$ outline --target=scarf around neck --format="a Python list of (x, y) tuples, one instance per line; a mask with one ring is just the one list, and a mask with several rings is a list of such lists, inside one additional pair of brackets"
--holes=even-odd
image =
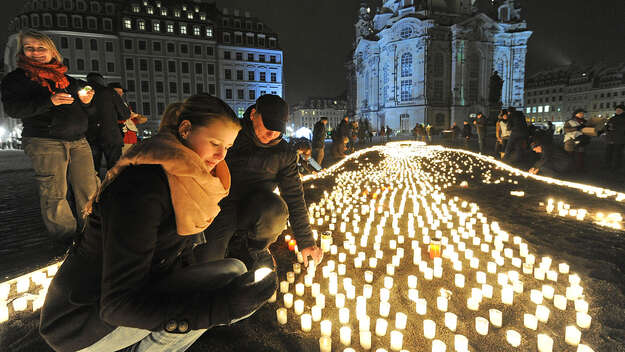
[[(68, 87), (70, 83), (66, 75), (65, 74), (68, 70), (66, 66), (58, 62), (54, 59), (48, 63), (40, 63), (25, 56), (19, 53), (17, 65), (25, 71), (27, 76), (33, 81), (46, 88), (52, 93), (54, 92), (54, 88), (63, 89)], [(56, 87), (52, 88), (49, 81), (53, 81)]]
[(161, 165), (167, 176), (178, 235), (192, 235), (203, 231), (209, 226), (220, 210), (218, 202), (228, 195), (230, 187), (230, 173), (227, 165), (224, 160), (217, 164), (212, 173), (206, 166), (203, 160), (191, 149), (183, 145), (173, 133), (168, 131), (162, 131), (153, 137), (133, 146), (127, 152), (108, 173), (95, 195), (91, 198), (85, 209), (85, 214), (91, 214), (93, 203), (97, 202), (104, 189), (127, 167), (133, 165)]

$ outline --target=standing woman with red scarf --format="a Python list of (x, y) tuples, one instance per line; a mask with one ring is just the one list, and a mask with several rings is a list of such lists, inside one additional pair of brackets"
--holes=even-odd
[(77, 209), (83, 209), (89, 198), (96, 191), (97, 182), (90, 148), (85, 138), (88, 122), (88, 114), (94, 92), (79, 81), (65, 74), (67, 69), (52, 40), (44, 34), (36, 31), (21, 31), (18, 37), (17, 69), (8, 74), (2, 81), (1, 88), (2, 100), (5, 110), (9, 116), (21, 119), (24, 127), (22, 132), (24, 150), (32, 162), (38, 187), (42, 217), (47, 230), (55, 240), (65, 243), (71, 241), (82, 224), (82, 216), (77, 220), (74, 216), (67, 200), (68, 178), (72, 188)]

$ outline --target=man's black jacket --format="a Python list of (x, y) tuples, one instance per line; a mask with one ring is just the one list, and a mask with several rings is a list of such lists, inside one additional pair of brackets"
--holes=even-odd
[(89, 116), (89, 128), (87, 132), (87, 138), (90, 143), (95, 143), (99, 145), (123, 145), (123, 137), (120, 129), (118, 125), (118, 121), (124, 121), (130, 117), (130, 111), (120, 96), (111, 88), (90, 82), (95, 90), (95, 95), (93, 99), (96, 109)]
[(326, 130), (326, 126), (323, 122), (319, 121), (314, 125), (313, 133), (312, 146), (314, 148), (323, 148), (325, 144)]
[(269, 144), (263, 144), (259, 142), (253, 130), (251, 119), (247, 117), (242, 120), (243, 128), (237, 137), (233, 146), (227, 153), (226, 160), (230, 170), (232, 182), (230, 195), (221, 202), (238, 201), (248, 194), (257, 190), (272, 191), (278, 186), (281, 196), (288, 206), (289, 220), (300, 250), (314, 245), (302, 184), (298, 173), (296, 152), (292, 151), (287, 142), (281, 138)]

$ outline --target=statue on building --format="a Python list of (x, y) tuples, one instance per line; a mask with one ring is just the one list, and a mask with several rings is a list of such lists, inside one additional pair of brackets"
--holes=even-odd
[(501, 104), (501, 97), (502, 89), (504, 81), (502, 79), (499, 75), (497, 71), (494, 71), (490, 79), (489, 86), (489, 105), (497, 105)]

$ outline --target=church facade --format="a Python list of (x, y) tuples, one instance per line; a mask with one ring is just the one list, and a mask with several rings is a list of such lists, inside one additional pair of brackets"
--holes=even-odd
[[(528, 31), (513, 0), (498, 1), (486, 0), (429, 0), (425, 1), (403, 0), (386, 0), (382, 7), (374, 11), (362, 5), (356, 28), (356, 39), (352, 62), (347, 66), (353, 68), (351, 85), (355, 87), (352, 99), (355, 116), (368, 118), (377, 129), (388, 126), (394, 130), (409, 131), (418, 123), (430, 124), (438, 128), (447, 128), (454, 122), (460, 124), (472, 114), (479, 112), (487, 113), (501, 106), (523, 108), (526, 51), (528, 40), (532, 33)], [(500, 103), (489, 102), (491, 79), (495, 70), (502, 80)]]

